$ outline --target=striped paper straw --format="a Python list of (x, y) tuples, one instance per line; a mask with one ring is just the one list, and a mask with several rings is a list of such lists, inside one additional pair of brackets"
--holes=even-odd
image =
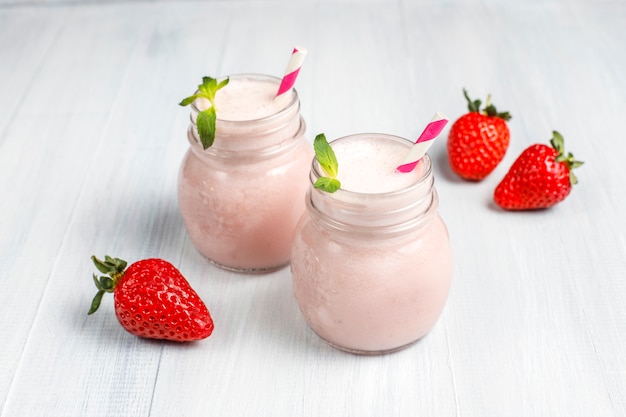
[(300, 69), (308, 51), (304, 48), (296, 46), (293, 51), (283, 78), (277, 93), (276, 96), (280, 96), (282, 94), (290, 90), (294, 85)]
[(398, 171), (405, 173), (411, 172), (426, 153), (430, 146), (434, 143), (434, 139), (440, 134), (448, 122), (446, 116), (439, 112), (437, 112), (431, 121), (425, 128), (424, 130), (410, 150), (406, 155), (402, 162), (397, 168)]

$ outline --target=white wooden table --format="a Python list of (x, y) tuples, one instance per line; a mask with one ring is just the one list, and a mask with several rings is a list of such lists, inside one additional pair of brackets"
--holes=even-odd
[[(336, 1), (255, 1), (85, 2), (0, 0), (0, 416), (273, 416), (626, 416), (626, 123), (626, 4), (623, 0), (581, 1), (558, 0)], [(330, 138), (371, 130), (414, 138), (437, 110), (455, 119), (466, 111), (462, 88), (478, 99), (490, 94), (499, 109), (512, 112), (510, 149), (501, 165), (482, 183), (461, 182), (448, 168), (442, 137), (431, 149), (441, 201), (440, 211), (448, 225), (455, 253), (455, 272), (448, 304), (434, 331), (411, 348), (385, 357), (360, 357), (333, 350), (307, 329), (292, 296), (289, 269), (258, 277), (217, 270), (195, 251), (183, 228), (176, 201), (177, 170), (187, 146), (188, 110), (176, 105), (206, 75), (220, 76), (248, 71), (282, 76), (292, 46), (305, 45), (310, 51), (297, 83), (310, 139), (322, 131)], [(94, 291), (90, 255), (108, 254), (132, 261), (147, 257), (163, 257), (180, 268), (208, 305), (217, 325), (213, 336), (201, 342), (185, 345), (142, 340), (123, 331), (116, 321), (110, 296), (94, 316), (85, 315)], [(566, 201), (545, 212), (503, 213), (492, 204), (491, 193), (521, 150), (532, 143), (548, 141), (554, 128), (564, 134), (567, 148), (586, 164), (576, 171), (580, 181)]]

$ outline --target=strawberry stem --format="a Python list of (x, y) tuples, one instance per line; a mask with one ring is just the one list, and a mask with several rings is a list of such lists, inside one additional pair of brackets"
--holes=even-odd
[(463, 93), (468, 103), (468, 110), (471, 112), (480, 112), (481, 101), (480, 100), (476, 100), (472, 101), (469, 97), (467, 92), (466, 89), (463, 89)]
[(110, 293), (114, 292), (119, 280), (123, 277), (127, 264), (127, 262), (118, 258), (113, 258), (105, 254), (105, 260), (103, 261), (94, 256), (90, 257), (97, 269), (105, 275), (99, 277), (95, 274), (93, 274), (93, 278), (95, 285), (98, 290), (92, 301), (88, 314), (89, 315), (93, 314), (99, 307), (104, 294), (108, 292)]
[[(507, 111), (503, 112), (498, 112), (495, 105), (491, 104), (491, 95), (489, 94), (485, 103), (482, 113), (490, 117), (497, 117), (507, 121), (512, 118), (511, 114)], [(471, 112), (476, 112), (480, 113), (481, 111), (480, 107), (482, 103), (480, 100), (471, 100), (468, 95), (467, 91), (463, 88), (463, 93), (468, 103), (468, 110)]]
[(550, 140), (550, 143), (557, 152), (557, 156), (556, 156), (554, 161), (564, 163), (567, 167), (569, 171), (569, 175), (570, 183), (573, 185), (578, 183), (578, 179), (574, 174), (572, 170), (581, 166), (585, 163), (584, 162), (575, 160), (574, 155), (570, 152), (565, 155), (564, 140), (563, 136), (557, 131), (553, 131), (553, 136)]

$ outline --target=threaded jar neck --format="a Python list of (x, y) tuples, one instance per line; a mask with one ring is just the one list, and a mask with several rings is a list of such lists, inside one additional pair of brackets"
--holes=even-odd
[[(310, 185), (307, 197), (307, 209), (312, 218), (326, 227), (337, 230), (352, 233), (370, 233), (393, 234), (401, 233), (421, 227), (430, 220), (437, 211), (438, 205), (438, 198), (434, 183), (431, 158), (427, 155), (419, 163), (418, 168), (421, 172), (414, 182), (397, 190), (379, 193), (371, 193), (357, 192), (341, 188), (334, 193), (330, 193), (317, 189), (313, 186), (319, 177), (324, 175), (317, 161), (313, 160), (310, 173)], [(396, 136), (377, 134), (375, 139), (387, 141), (399, 141), (405, 144), (408, 151), (412, 145), (410, 141)], [(341, 170), (341, 161), (338, 162)]]
[[(216, 124), (215, 140), (210, 148), (204, 150), (200, 141), (196, 123), (198, 113), (208, 107), (208, 100), (198, 99), (191, 104), (190, 123), (188, 131), (188, 139), (193, 150), (219, 157), (242, 157), (253, 156), (262, 157), (267, 154), (273, 154), (290, 145), (295, 138), (303, 134), (306, 128), (304, 121), (300, 115), (300, 103), (297, 91), (293, 89), (279, 98), (270, 97), (269, 100), (278, 100), (273, 107), (273, 111), (268, 116), (248, 118), (242, 117), (235, 120), (230, 120), (220, 117), (220, 108), (216, 108), (217, 119)], [(230, 83), (222, 88), (227, 89), (233, 83), (246, 83), (252, 87), (256, 84), (262, 84), (275, 86), (276, 92), (281, 80), (275, 76), (256, 74), (237, 74), (230, 76)]]

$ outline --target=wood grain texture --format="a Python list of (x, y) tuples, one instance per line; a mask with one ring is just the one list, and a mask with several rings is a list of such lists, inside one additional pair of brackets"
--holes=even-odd
[[(3, 331), (0, 353), (0, 417), (33, 416), (465, 416), (626, 416), (626, 215), (626, 176), (622, 161), (626, 149), (621, 121), (626, 110), (626, 2), (539, 0), (525, 2), (464, 0), (428, 1), (257, 1), (69, 2), (0, 0), (0, 325)], [(449, 228), (455, 255), (455, 274), (447, 308), (433, 332), (405, 351), (379, 357), (356, 357), (330, 348), (307, 328), (292, 297), (289, 269), (261, 276), (235, 274), (215, 268), (195, 251), (183, 228), (176, 201), (177, 170), (187, 147), (188, 110), (176, 105), (204, 76), (252, 72), (282, 75), (294, 43), (310, 50), (297, 83), (310, 138), (323, 131), (330, 138), (371, 130), (414, 138), (437, 110), (454, 119), (465, 111), (462, 87), (483, 100), (489, 92), (499, 109), (511, 111), (512, 145), (496, 171), (481, 183), (467, 183), (454, 176), (446, 163), (445, 134), (431, 148), (442, 215)], [(184, 345), (141, 340), (123, 332), (115, 320), (110, 297), (93, 317), (85, 315), (94, 291), (90, 255), (114, 255), (131, 261), (155, 255), (176, 264), (209, 306), (217, 327), (206, 341)], [(554, 129), (564, 134), (567, 148), (586, 164), (578, 170), (579, 183), (565, 202), (550, 210), (530, 213), (504, 213), (492, 204), (492, 191), (519, 153), (531, 143), (547, 141)]]

